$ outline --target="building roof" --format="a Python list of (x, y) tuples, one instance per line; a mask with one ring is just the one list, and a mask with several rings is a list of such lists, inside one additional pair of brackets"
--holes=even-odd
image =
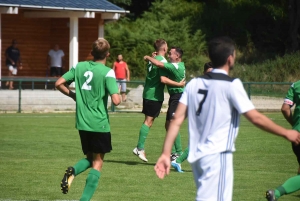
[(107, 12), (122, 13), (126, 13), (127, 11), (106, 0), (0, 0), (0, 6), (8, 6), (24, 8), (46, 9), (60, 10), (81, 11)]

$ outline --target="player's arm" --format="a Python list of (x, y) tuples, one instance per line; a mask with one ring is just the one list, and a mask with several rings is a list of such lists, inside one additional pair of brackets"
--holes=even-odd
[(10, 60), (10, 61), (12, 64), (13, 66), (15, 64), (14, 61), (10, 58), (8, 52), (8, 48), (5, 53), (6, 59)]
[(294, 82), (290, 87), (284, 100), (284, 102), (281, 108), (281, 111), (284, 117), (290, 124), (291, 125), (293, 126), (293, 117), (291, 107), (293, 107), (294, 103), (294, 101), (293, 101), (295, 96), (294, 93)]
[(180, 127), (184, 120), (186, 116), (187, 106), (182, 103), (179, 103), (176, 110), (172, 120), (170, 123), (165, 139), (163, 148), (162, 153), (155, 166), (154, 169), (156, 172), (157, 176), (161, 179), (163, 179), (165, 175), (168, 175), (170, 171), (170, 157), (172, 146), (179, 131)]
[(115, 63), (114, 61), (113, 68), (112, 68), (115, 72)]
[(127, 79), (125, 80), (130, 81), (130, 72), (127, 64), (127, 62), (125, 67)]
[(114, 94), (111, 95), (111, 99), (113, 103), (113, 104), (117, 106), (118, 105), (122, 102), (121, 101), (120, 97), (118, 93)]
[(300, 135), (297, 131), (293, 130), (288, 130), (274, 123), (274, 122), (264, 115), (258, 112), (258, 111), (254, 109), (244, 113), (244, 115), (251, 123), (263, 130), (285, 138), (290, 141), (296, 143), (294, 144), (299, 144), (300, 142)]
[(185, 87), (185, 78), (180, 81), (181, 82), (176, 82), (172, 80), (165, 76), (160, 76), (160, 78), (161, 82), (165, 84), (170, 86), (181, 87)]
[(144, 55), (144, 60), (149, 61), (156, 66), (162, 68), (164, 68), (164, 63), (155, 59), (156, 58), (151, 57), (146, 55), (145, 57)]
[(281, 108), (281, 111), (285, 119), (289, 122), (292, 127), (293, 125), (293, 119), (291, 107), (289, 104), (285, 103), (284, 102)]
[(65, 95), (71, 97), (75, 102), (76, 100), (76, 94), (70, 90), (65, 86), (66, 81), (65, 78), (61, 77), (56, 81), (55, 86), (59, 91)]

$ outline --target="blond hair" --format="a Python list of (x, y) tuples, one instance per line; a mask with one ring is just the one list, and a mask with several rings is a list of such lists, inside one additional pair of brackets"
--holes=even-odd
[(109, 53), (110, 45), (107, 40), (106, 40), (103, 38), (98, 38), (92, 45), (92, 50), (91, 54), (92, 54), (95, 60), (103, 60), (107, 55)]
[(158, 39), (154, 42), (153, 46), (156, 51), (159, 51), (162, 47), (163, 45), (167, 44), (165, 40), (163, 39)]

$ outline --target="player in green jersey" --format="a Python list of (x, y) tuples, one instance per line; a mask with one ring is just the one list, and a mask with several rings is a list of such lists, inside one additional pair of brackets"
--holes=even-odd
[[(155, 65), (163, 69), (163, 72), (165, 72), (165, 75), (161, 74), (161, 82), (167, 84), (166, 80), (171, 79), (172, 81), (179, 82), (185, 80), (185, 67), (183, 62), (181, 61), (183, 53), (182, 49), (178, 47), (172, 47), (169, 52), (168, 56), (170, 63), (164, 63), (159, 61), (154, 58), (149, 56), (145, 56), (144, 59), (149, 61)], [(180, 98), (183, 92), (184, 88), (182, 87), (167, 85), (167, 88), (170, 95), (169, 101), (168, 105), (169, 105), (166, 117), (165, 128), (167, 130), (169, 126), (170, 121), (177, 107)], [(171, 160), (173, 160), (182, 154), (181, 137), (179, 133), (175, 141), (172, 151)]]
[[(108, 97), (110, 94), (112, 102), (116, 105), (120, 104), (120, 100), (114, 71), (105, 65), (106, 59), (109, 55), (110, 44), (105, 39), (99, 38), (93, 43), (92, 48), (93, 61), (80, 62), (56, 81), (55, 85), (58, 90), (76, 101), (76, 127), (79, 131), (80, 138), (81, 140), (82, 150), (86, 157), (80, 160), (73, 166), (67, 168), (61, 183), (62, 192), (65, 194), (69, 191), (73, 178), (91, 167), (91, 168), (86, 180), (86, 184), (82, 195), (79, 201), (86, 201), (90, 200), (96, 189), (100, 178), (100, 173), (103, 163), (104, 155), (112, 150), (110, 128), (107, 106)], [(71, 83), (75, 82), (75, 93), (68, 89), (65, 85), (65, 83)]]
[[(299, 133), (300, 131), (300, 80), (291, 85), (286, 96), (283, 104), (281, 109), (282, 113), (285, 118), (290, 124), (295, 131), (296, 129)], [(266, 193), (266, 197), (269, 201), (273, 201), (276, 200), (283, 195), (292, 193), (296, 191), (300, 190), (300, 146), (298, 145), (292, 144), (292, 148), (295, 155), (296, 155), (299, 166), (298, 167), (298, 175), (290, 178), (283, 183), (285, 184), (283, 184), (274, 190), (268, 190)], [(294, 114), (293, 114), (291, 109), (295, 104)]]
[[(161, 110), (162, 105), (164, 98), (164, 88), (165, 84), (161, 82), (161, 75), (165, 73), (158, 67), (149, 62), (147, 65), (147, 72), (145, 84), (143, 94), (143, 109), (142, 111), (145, 115), (145, 119), (140, 129), (138, 142), (136, 147), (133, 149), (133, 153), (146, 163), (148, 160), (146, 157), (144, 149), (144, 145), (150, 129), (156, 117), (158, 117)], [(162, 39), (157, 39), (154, 43), (154, 48), (157, 54), (154, 58), (164, 63), (168, 62), (164, 57), (168, 50), (168, 47), (166, 41)], [(167, 78), (165, 83), (169, 85), (179, 86), (183, 87), (186, 82), (176, 82), (171, 80)]]

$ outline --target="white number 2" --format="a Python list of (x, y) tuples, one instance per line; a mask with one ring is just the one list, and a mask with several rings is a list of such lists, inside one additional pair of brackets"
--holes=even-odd
[(82, 89), (87, 90), (91, 90), (92, 86), (88, 85), (91, 81), (93, 77), (93, 72), (89, 71), (86, 71), (84, 74), (84, 75), (87, 79), (85, 83), (82, 85)]

